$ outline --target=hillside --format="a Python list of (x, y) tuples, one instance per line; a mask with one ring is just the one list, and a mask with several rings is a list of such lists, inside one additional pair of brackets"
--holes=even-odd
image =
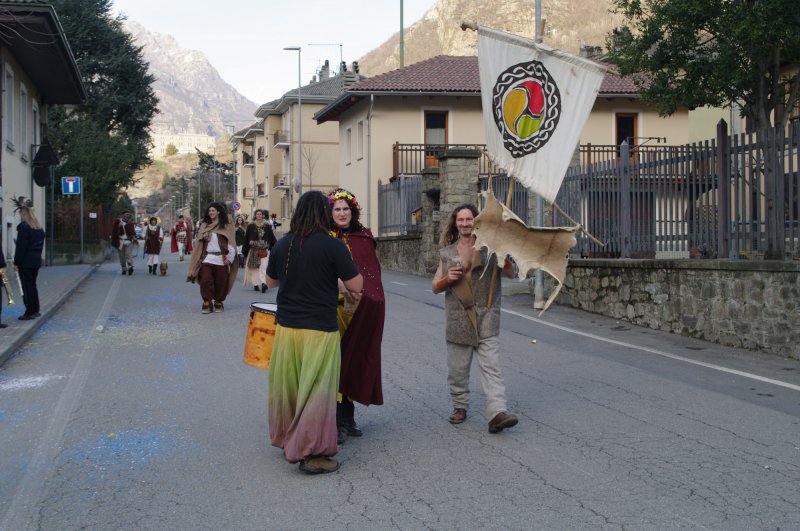
[(159, 101), (159, 114), (154, 120), (152, 131), (161, 132), (209, 134), (218, 138), (251, 122), (258, 105), (244, 97), (221, 77), (202, 52), (181, 48), (172, 36), (151, 32), (136, 22), (126, 20), (125, 29), (133, 36), (136, 43), (143, 47), (143, 54), (150, 67), (150, 71), (156, 78), (154, 88)]
[[(473, 31), (462, 31), (460, 25), (463, 21), (476, 23), (530, 38), (534, 37), (535, 2), (531, 0), (507, 0), (493, 3), (491, 9), (487, 9), (487, 3), (477, 0), (439, 0), (422, 19), (407, 27), (404, 36), (404, 58), (406, 66), (438, 55), (477, 55), (477, 34)], [(621, 19), (610, 13), (611, 0), (548, 0), (543, 3), (543, 18), (545, 23), (544, 42), (550, 46), (574, 53), (579, 51), (581, 44), (604, 46), (605, 36), (611, 29), (619, 24)], [(385, 42), (359, 59), (361, 73), (367, 76), (377, 75), (399, 67), (399, 33), (395, 33)]]

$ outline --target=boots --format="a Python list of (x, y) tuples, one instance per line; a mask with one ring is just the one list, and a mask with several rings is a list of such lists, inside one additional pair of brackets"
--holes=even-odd
[(348, 436), (360, 437), (364, 434), (357, 425), (354, 419), (354, 413), (355, 409), (354, 404), (347, 396), (342, 396), (342, 402), (337, 402), (337, 440), (342, 438), (342, 442)]
[(148, 274), (153, 274), (154, 267), (153, 265), (149, 265), (148, 268)]
[(154, 275), (157, 275), (158, 265), (159, 264), (155, 264), (152, 267), (152, 271), (150, 272)]

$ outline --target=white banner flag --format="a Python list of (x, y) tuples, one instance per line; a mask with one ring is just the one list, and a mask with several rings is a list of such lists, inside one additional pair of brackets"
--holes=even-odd
[(494, 163), (531, 190), (550, 202), (554, 201), (598, 92), (606, 70), (602, 65), (537, 43), (529, 39), (480, 26), (478, 30), (478, 51), (484, 121), (488, 152)]

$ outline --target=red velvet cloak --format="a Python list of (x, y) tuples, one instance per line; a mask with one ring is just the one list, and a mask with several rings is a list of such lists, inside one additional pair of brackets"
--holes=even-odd
[(365, 229), (338, 235), (348, 244), (354, 261), (364, 279), (363, 294), (350, 323), (341, 340), (342, 362), (339, 388), (341, 392), (353, 400), (366, 405), (383, 405), (381, 378), (381, 345), (384, 326), (385, 310), (385, 300), (381, 277), (381, 268), (376, 252), (377, 245), (370, 230)]

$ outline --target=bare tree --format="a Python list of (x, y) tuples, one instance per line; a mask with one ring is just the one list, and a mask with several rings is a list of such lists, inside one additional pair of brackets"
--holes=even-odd
[(304, 167), (308, 176), (309, 182), (309, 189), (313, 189), (313, 183), (312, 179), (316, 165), (319, 159), (319, 154), (318, 150), (314, 148), (314, 146), (308, 144), (304, 144), (302, 150), (302, 157), (305, 162)]

